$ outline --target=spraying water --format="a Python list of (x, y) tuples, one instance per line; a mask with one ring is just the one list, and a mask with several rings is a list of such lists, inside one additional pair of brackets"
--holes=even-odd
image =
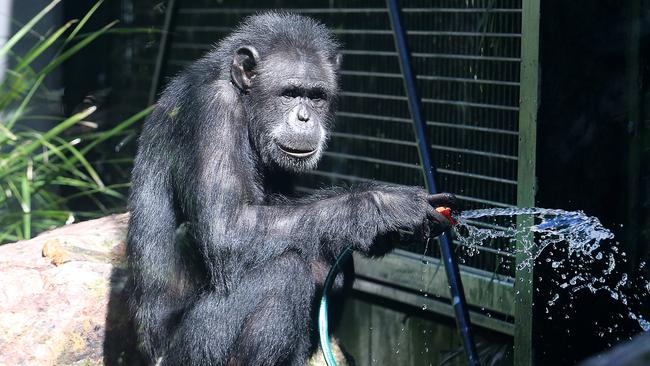
[[(628, 299), (622, 290), (627, 282), (627, 274), (623, 273), (615, 286), (608, 285), (616, 265), (616, 254), (625, 257), (625, 253), (619, 251), (617, 246), (601, 246), (602, 241), (615, 238), (613, 233), (604, 227), (596, 217), (587, 216), (581, 210), (572, 212), (556, 209), (534, 208), (493, 208), (465, 211), (457, 218), (458, 223), (455, 227), (457, 239), (471, 251), (478, 252), (477, 248), (485, 245), (486, 241), (500, 239), (509, 241), (513, 247), (517, 238), (521, 241), (515, 253), (522, 253), (525, 259), (519, 263), (517, 269), (531, 268), (535, 261), (546, 248), (558, 244), (567, 248), (567, 256), (557, 260), (547, 258), (553, 269), (565, 265), (571, 265), (576, 270), (573, 276), (564, 276), (563, 281), (558, 284), (560, 288), (569, 290), (571, 294), (584, 289), (592, 292), (605, 291), (614, 299), (627, 306)], [(628, 306), (628, 317), (636, 321), (644, 331), (650, 331), (650, 323), (634, 312), (630, 311)], [(556, 294), (547, 306), (553, 306), (560, 295)], [(486, 218), (497, 220), (497, 224), (485, 223)], [(515, 223), (517, 216), (525, 219)]]

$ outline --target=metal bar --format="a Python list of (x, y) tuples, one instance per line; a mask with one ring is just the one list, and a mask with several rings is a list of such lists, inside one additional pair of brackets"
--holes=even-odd
[[(445, 104), (450, 105), (470, 107), (502, 110), (511, 111), (518, 111), (518, 107), (500, 105), (481, 103), (438, 99), (422, 98), (421, 102), (424, 103)], [(360, 92), (351, 92), (341, 92), (340, 95), (350, 97), (369, 98), (402, 101), (408, 101), (407, 97), (395, 95)]]
[[(519, 107), (500, 105), (461, 101), (426, 98), (422, 98), (420, 102), (424, 103), (441, 104), (459, 106), (491, 109), (511, 111), (518, 111)], [(408, 98), (403, 96), (383, 94), (360, 92), (351, 92), (341, 92), (340, 95), (348, 97), (369, 98), (402, 101), (408, 101)]]
[[(327, 156), (342, 159), (359, 161), (400, 167), (410, 169), (423, 169), (419, 165), (388, 160), (341, 153), (331, 152), (324, 152), (324, 156)], [(516, 185), (517, 181), (501, 178), (472, 173), (439, 168), (437, 171), (439, 173), (470, 178), (490, 181), (507, 184)]]
[(470, 178), (495, 182), (507, 184), (512, 185), (516, 185), (518, 181), (496, 177), (488, 176), (480, 174), (470, 173), (440, 168), (438, 168), (436, 172), (445, 174), (465, 177)]
[(518, 160), (517, 156), (495, 153), (487, 152), (483, 151), (458, 148), (440, 145), (431, 145), (432, 148), (438, 150), (454, 152), (483, 156), (487, 157), (503, 159), (516, 161)]
[(169, 35), (175, 10), (175, 0), (168, 0), (167, 6), (161, 38), (153, 76), (148, 99), (148, 104), (151, 105), (155, 102), (157, 92), (162, 79), (162, 70), (165, 60), (166, 52), (168, 48), (169, 40)]
[[(540, 0), (522, 1), (522, 20), (521, 65), (520, 111), (519, 115), (518, 176), (517, 205), (521, 207), (533, 207), (535, 203), (536, 147), (537, 126), (539, 95), (539, 44)], [(527, 259), (524, 248), (533, 238), (532, 233), (517, 235), (516, 275), (515, 289), (518, 296), (515, 309), (514, 364), (525, 366), (534, 364), (534, 355), (532, 343), (533, 320), (532, 315), (533, 297), (532, 284), (534, 279), (533, 272), (534, 268), (523, 268), (519, 265)], [(525, 226), (532, 224), (532, 217), (518, 216), (516, 225)]]
[[(467, 60), (490, 61), (517, 62), (521, 61), (519, 58), (513, 57), (487, 56), (466, 54), (453, 54), (435, 53), (413, 52), (410, 56), (418, 58), (437, 58), (448, 59)], [(397, 52), (389, 51), (363, 50), (353, 50), (345, 49), (340, 52), (345, 55), (372, 56), (399, 56)]]
[[(522, 36), (517, 33), (494, 33), (472, 32), (448, 31), (430, 31), (415, 30), (406, 32), (408, 35), (419, 36), (447, 36), (470, 37), (482, 37), (505, 38), (519, 38)], [(391, 30), (375, 29), (334, 29), (331, 33), (346, 35), (392, 35)], [(220, 32), (227, 32), (233, 29), (231, 27), (211, 26), (183, 26), (176, 28), (180, 31)]]
[(515, 207), (514, 205), (496, 201), (467, 196), (456, 194), (456, 197), (460, 199), (465, 201), (477, 203), (484, 204), (488, 206), (504, 207), (505, 208), (511, 207)]
[(505, 86), (514, 86), (518, 87), (520, 82), (516, 81), (503, 81), (499, 80), (477, 79), (472, 79), (453, 77), (441, 76), (419, 75), (418, 74), (417, 79), (439, 81), (446, 81), (455, 82), (472, 83), (487, 84)]
[(350, 76), (373, 77), (397, 78), (401, 78), (402, 74), (396, 73), (377, 72), (369, 71), (347, 70), (342, 70), (338, 73), (341, 75)]
[(422, 103), (444, 104), (449, 105), (469, 107), (481, 108), (511, 111), (515, 112), (519, 110), (519, 107), (500, 105), (490, 104), (470, 102), (460, 101), (446, 100), (427, 98), (422, 98)]
[[(412, 36), (448, 36), (471, 37), (483, 37), (506, 38), (519, 38), (522, 36), (518, 33), (504, 33), (474, 32), (452, 31), (420, 30), (407, 31), (407, 35)], [(336, 29), (331, 31), (336, 34), (363, 35), (392, 35), (392, 31), (380, 29)]]
[(520, 13), (522, 9), (514, 8), (404, 8), (401, 10), (405, 13), (416, 13), (431, 12), (454, 13), (496, 13), (500, 12), (505, 13)]
[(407, 97), (399, 95), (379, 94), (375, 93), (359, 92), (355, 92), (346, 91), (339, 93), (340, 96), (349, 97), (369, 98), (378, 99), (402, 101), (407, 101)]
[[(434, 168), (431, 162), (430, 153), (430, 147), (427, 141), (426, 123), (423, 117), (414, 77), (410, 62), (410, 54), (397, 0), (387, 0), (390, 21), (394, 32), (395, 46), (399, 53), (400, 66), (404, 79), (404, 85), (407, 93), (410, 111), (414, 121), (413, 125), (418, 142), (418, 148), (426, 184), (428, 191), (433, 194), (438, 193), (434, 173)], [(480, 364), (472, 332), (471, 323), (457, 261), (454, 255), (449, 233), (443, 233), (439, 238), (441, 251), (451, 295), (452, 303), (457, 323), (469, 365), (473, 366)]]
[[(178, 13), (185, 14), (245, 14), (276, 10), (273, 8), (258, 8), (254, 7), (248, 8), (232, 8), (210, 7), (204, 8), (189, 8), (181, 9)], [(295, 13), (325, 14), (332, 13), (386, 13), (386, 8), (284, 8), (283, 11)]]
[(506, 38), (519, 38), (522, 36), (517, 33), (501, 33), (479, 32), (448, 31), (429, 31), (416, 30), (412, 31), (408, 31), (407, 34), (409, 35), (424, 36), (449, 36), (472, 37), (483, 37)]
[[(349, 139), (360, 140), (383, 143), (387, 143), (408, 146), (417, 146), (417, 144), (413, 142), (386, 138), (380, 138), (372, 136), (360, 135), (337, 132), (331, 133), (331, 137), (345, 138)], [(493, 153), (475, 150), (465, 149), (439, 145), (431, 145), (431, 148), (438, 150), (455, 152), (481, 156), (511, 160), (517, 160), (517, 157), (503, 154)]]
[(343, 153), (325, 151), (322, 155), (342, 159), (360, 161), (366, 162), (393, 166), (411, 169), (421, 169), (420, 165), (414, 164), (382, 159), (368, 157)]
[(370, 56), (397, 56), (399, 55), (395, 52), (391, 51), (385, 51), (363, 50), (356, 50), (344, 49), (339, 52), (344, 55), (349, 55)]
[(390, 30), (376, 29), (334, 29), (333, 28), (332, 33), (337, 34), (360, 35), (392, 35), (392, 32)]
[(354, 118), (377, 120), (393, 122), (404, 123), (411, 123), (411, 120), (405, 118), (377, 115), (361, 113), (350, 112), (346, 112), (338, 111), (335, 116)]
[[(510, 8), (403, 8), (403, 12), (408, 13), (436, 12), (449, 13), (520, 13), (522, 9)], [(319, 14), (336, 13), (384, 13), (388, 10), (385, 8), (341, 8), (288, 8), (283, 10), (290, 12)], [(252, 7), (250, 8), (235, 8), (207, 7), (205, 8), (187, 8), (180, 10), (180, 14), (234, 14), (262, 12), (266, 10), (275, 10), (271, 8), (265, 9)]]
[[(508, 86), (519, 87), (519, 81), (513, 81), (492, 80), (484, 79), (476, 79), (444, 76), (424, 75), (416, 75), (416, 80), (437, 81), (442, 81), (466, 83), (486, 84), (504, 86)], [(369, 71), (344, 70), (340, 71), (341, 75), (351, 76), (374, 77), (397, 78), (402, 78), (402, 74), (397, 73), (375, 72)]]
[(500, 129), (485, 127), (462, 124), (463, 123), (451, 123), (441, 122), (427, 121), (427, 125), (432, 126), (446, 128), (460, 129), (467, 130), (490, 133), (503, 134), (507, 135), (518, 136), (518, 132), (509, 130)]
[[(465, 123), (451, 123), (443, 122), (427, 121), (427, 125), (446, 128), (451, 128), (475, 131), (518, 136), (518, 132), (504, 129), (477, 126), (464, 124)], [(400, 123), (411, 123), (411, 120), (404, 118), (360, 113), (340, 111), (335, 113), (337, 117), (342, 117), (366, 119)], [(515, 155), (511, 159), (516, 160)]]
[(468, 60), (493, 61), (516, 62), (520, 62), (521, 60), (515, 57), (489, 56), (478, 55), (464, 54), (456, 54), (434, 53), (417, 52), (413, 52), (411, 56), (418, 58), (440, 58), (445, 59)]
[(380, 138), (372, 136), (359, 135), (346, 133), (336, 132), (332, 132), (330, 135), (333, 137), (347, 138), (352, 139), (362, 140), (375, 142), (388, 143), (400, 145), (411, 146), (417, 146), (416, 142), (392, 139), (386, 138)]

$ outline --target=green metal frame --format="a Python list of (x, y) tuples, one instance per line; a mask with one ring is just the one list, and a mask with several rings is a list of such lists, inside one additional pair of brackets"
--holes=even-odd
[[(520, 94), (518, 169), (517, 205), (521, 207), (535, 207), (536, 177), (536, 143), (539, 97), (539, 41), (540, 19), (540, 0), (527, 0), (522, 2), (522, 31), (521, 54)], [(515, 305), (514, 364), (518, 366), (532, 365), (534, 361), (532, 342), (533, 320), (532, 312), (533, 302), (533, 265), (521, 268), (520, 264), (527, 259), (524, 249), (526, 245), (532, 241), (532, 234), (525, 234), (517, 238), (517, 255), (516, 259), (517, 267), (515, 283), (516, 300)], [(532, 219), (527, 217), (519, 217), (517, 225), (528, 225)]]
[[(448, 283), (440, 259), (416, 254), (403, 250), (396, 250), (379, 260), (365, 257), (356, 253), (354, 255), (355, 270), (357, 277), (353, 288), (360, 291), (389, 298), (393, 300), (452, 317), (454, 313), (449, 303)], [(514, 336), (514, 326), (512, 322), (515, 308), (515, 300), (512, 277), (502, 276), (483, 270), (461, 265), (461, 276), (464, 286), (467, 304), (475, 308), (481, 308), (500, 316), (489, 316), (482, 312), (470, 311), (472, 324)]]

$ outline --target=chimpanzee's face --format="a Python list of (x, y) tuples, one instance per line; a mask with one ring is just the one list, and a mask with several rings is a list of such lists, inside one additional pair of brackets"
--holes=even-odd
[(293, 50), (289, 52), (275, 53), (261, 59), (256, 69), (247, 98), (247, 107), (251, 120), (250, 130), (253, 143), (265, 164), (272, 164), (289, 171), (299, 172), (315, 167), (325, 149), (337, 91), (336, 60), (330, 60), (316, 52), (304, 52), (300, 50)]

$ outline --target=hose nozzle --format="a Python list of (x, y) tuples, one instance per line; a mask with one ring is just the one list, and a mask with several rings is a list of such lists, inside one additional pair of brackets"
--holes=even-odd
[(457, 224), (457, 221), (453, 219), (451, 211), (451, 208), (447, 207), (438, 207), (437, 206), (436, 211), (440, 213), (448, 219), (452, 226)]

